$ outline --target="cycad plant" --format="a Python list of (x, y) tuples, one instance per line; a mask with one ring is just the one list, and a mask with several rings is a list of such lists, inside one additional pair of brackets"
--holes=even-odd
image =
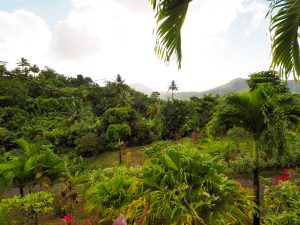
[(141, 176), (134, 185), (138, 187), (142, 192), (142, 196), (133, 201), (128, 205), (127, 216), (131, 222), (138, 221), (140, 222), (142, 217), (143, 224), (186, 224), (190, 225), (205, 224), (246, 224), (253, 211), (253, 205), (250, 194), (241, 188), (239, 184), (230, 180), (223, 174), (226, 170), (225, 166), (209, 156), (201, 153), (191, 146), (184, 145), (180, 144), (169, 148), (165, 150), (157, 157), (152, 158), (145, 166), (142, 170)]
[(262, 137), (267, 131), (273, 137), (273, 141), (280, 144), (284, 135), (285, 130), (289, 124), (298, 122), (300, 115), (300, 105), (299, 98), (292, 94), (286, 93), (288, 94), (274, 95), (272, 93), (272, 89), (267, 89), (265, 85), (264, 87), (252, 92), (238, 93), (229, 94), (222, 100), (209, 124), (209, 131), (215, 136), (221, 134), (225, 134), (231, 127), (235, 126), (242, 127), (250, 133), (254, 141), (253, 156), (253, 162), (254, 166), (253, 175), (253, 185), (255, 196), (255, 203), (257, 204), (258, 210), (254, 217), (254, 224), (256, 225), (260, 224), (260, 215), (259, 211), (260, 201), (259, 168), (259, 161), (260, 141), (262, 141)]

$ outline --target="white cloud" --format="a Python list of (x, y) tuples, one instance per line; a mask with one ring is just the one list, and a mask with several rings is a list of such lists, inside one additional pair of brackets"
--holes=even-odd
[(51, 37), (51, 33), (48, 27), (41, 17), (39, 17), (32, 13), (22, 10), (18, 10), (12, 13), (7, 13), (0, 10), (0, 59), (14, 64), (16, 60), (22, 57), (26, 57), (37, 63), (41, 63), (41, 58), (43, 58), (46, 51), (49, 45)]
[[(183, 68), (178, 72), (174, 62), (168, 68), (161, 64), (154, 54), (155, 37), (151, 34), (155, 23), (149, 0), (68, 0), (72, 2), (73, 7), (64, 20), (58, 21), (51, 32), (42, 19), (29, 12), (19, 11), (12, 13), (0, 12), (0, 60), (13, 61), (21, 56), (28, 57), (32, 62), (51, 66), (59, 72), (74, 76), (79, 73), (90, 76), (94, 79), (113, 78), (117, 73), (121, 73), (128, 82), (141, 82), (157, 90), (165, 90), (172, 79), (178, 80), (181, 90), (203, 90), (230, 80), (235, 77), (250, 73), (255, 63), (256, 58), (245, 58), (241, 51), (247, 51), (247, 45), (242, 49), (233, 49), (228, 47), (233, 41), (231, 36), (236, 36), (235, 40), (244, 39), (243, 33), (257, 32), (265, 6), (256, 0), (196, 0), (192, 1), (182, 32), (183, 62)], [(247, 15), (248, 26), (240, 26), (238, 21)], [(28, 19), (19, 18), (19, 13)], [(241, 57), (235, 57), (241, 53)], [(264, 64), (260, 61), (258, 65)], [(251, 65), (246, 62), (251, 61)]]
[(59, 57), (59, 59), (74, 60), (78, 60), (93, 56), (94, 54), (98, 53), (101, 48), (101, 42), (99, 38), (90, 34), (89, 30), (84, 26), (65, 21), (66, 22), (61, 22), (56, 25), (54, 32), (51, 49), (51, 53), (53, 53), (55, 57)]

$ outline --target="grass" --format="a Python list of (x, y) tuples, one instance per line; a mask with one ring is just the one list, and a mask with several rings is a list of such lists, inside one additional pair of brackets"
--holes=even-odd
[[(143, 154), (143, 150), (148, 146), (139, 146), (137, 147), (129, 147), (123, 150), (122, 153), (122, 164), (124, 164), (130, 166), (136, 166), (144, 164), (145, 158)], [(87, 160), (97, 166), (97, 168), (102, 168), (113, 167), (113, 166), (118, 164), (119, 162), (119, 151), (115, 151), (113, 152), (106, 152), (99, 155), (88, 158)]]

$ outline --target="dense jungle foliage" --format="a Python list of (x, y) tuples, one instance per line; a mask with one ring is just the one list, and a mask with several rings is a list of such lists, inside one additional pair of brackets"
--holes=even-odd
[[(48, 67), (40, 70), (37, 65), (31, 65), (26, 58), (21, 58), (17, 68), (11, 71), (1, 67), (0, 86), (0, 188), (1, 192), (0, 213), (0, 224), (113, 224), (169, 224), (250, 224), (254, 214), (264, 224), (300, 224), (300, 191), (298, 183), (300, 159), (300, 129), (298, 124), (300, 116), (300, 94), (290, 93), (286, 84), (280, 80), (276, 73), (268, 71), (250, 74), (248, 82), (251, 91), (240, 93), (232, 93), (222, 97), (209, 95), (202, 98), (192, 97), (188, 102), (174, 99), (166, 101), (160, 100), (158, 91), (149, 96), (134, 90), (127, 85), (121, 75), (101, 86), (88, 77), (78, 74), (76, 78), (63, 75)], [(260, 172), (269, 171), (281, 171), (287, 167), (283, 175), (267, 180), (260, 186)], [(244, 177), (251, 182), (252, 178), (253, 172), (254, 195), (247, 183), (243, 182)], [(175, 91), (176, 84), (172, 80), (169, 90)], [(104, 160), (109, 165), (103, 167)], [(116, 165), (115, 161), (119, 161), (121, 165)], [(134, 161), (139, 161), (133, 166)]]

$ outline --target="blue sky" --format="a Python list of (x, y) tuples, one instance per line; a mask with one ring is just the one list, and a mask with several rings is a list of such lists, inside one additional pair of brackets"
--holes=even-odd
[(268, 69), (270, 61), (270, 43), (268, 33), (268, 21), (265, 17), (268, 7), (268, 2), (264, 0), (195, 0), (191, 3), (182, 32), (182, 44), (183, 56), (182, 69), (178, 71), (175, 62), (166, 67), (155, 57), (154, 50), (155, 37), (152, 33), (155, 23), (149, 0), (1, 0), (0, 7), (0, 60), (9, 62), (8, 67), (14, 68), (18, 59), (24, 57), (41, 67), (49, 66), (61, 73), (71, 76), (82, 74), (97, 80), (113, 79), (116, 74), (120, 73), (128, 83), (143, 83), (154, 90), (165, 91), (172, 79), (178, 83), (181, 91), (202, 91), (220, 85), (238, 77), (246, 78), (250, 73)]
[(63, 19), (67, 17), (68, 14), (72, 7), (71, 1), (61, 0), (7, 0), (1, 0), (0, 7), (0, 9), (5, 11), (10, 12), (20, 9), (23, 9), (32, 12), (37, 15), (41, 17), (51, 26), (55, 25), (56, 22)]

